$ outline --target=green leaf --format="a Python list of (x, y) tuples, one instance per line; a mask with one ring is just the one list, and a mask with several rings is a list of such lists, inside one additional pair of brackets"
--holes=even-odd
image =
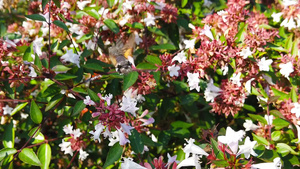
[(95, 103), (99, 103), (100, 101), (100, 99), (96, 93), (92, 90), (88, 88), (87, 90), (89, 97), (90, 95), (91, 101), (92, 99)]
[(29, 131), (28, 136), (33, 138), (37, 137), (40, 132), (41, 128), (40, 130), (40, 127), (35, 127), (33, 128)]
[(176, 122), (172, 122), (171, 125), (173, 128), (189, 128), (193, 126), (194, 124), (193, 123), (189, 123), (181, 121), (174, 121)]
[(188, 0), (181, 0), (181, 6), (182, 8), (185, 7), (188, 2)]
[(123, 152), (123, 147), (120, 146), (119, 143), (115, 143), (110, 149), (107, 156), (106, 160), (103, 167), (104, 169), (118, 161), (119, 161)]
[(43, 11), (45, 7), (49, 0), (42, 0), (42, 9)]
[[(54, 99), (56, 100), (51, 100), (47, 105), (45, 109), (46, 113), (48, 111), (55, 106), (63, 99), (64, 95), (60, 94), (59, 93), (59, 98)], [(57, 94), (56, 96), (58, 96)]]
[(148, 30), (153, 33), (157, 35), (166, 37), (166, 33), (165, 35), (159, 28), (155, 27), (148, 27)]
[(298, 96), (295, 88), (293, 87), (291, 91), (290, 92), (290, 97), (294, 103), (297, 102), (298, 102)]
[(11, 114), (12, 117), (15, 113), (16, 113), (24, 108), (28, 103), (29, 102), (25, 102), (25, 103), (18, 104), (14, 109)]
[(5, 158), (16, 153), (18, 151), (14, 148), (4, 148), (0, 150), (0, 161), (1, 161)]
[(41, 123), (43, 118), (42, 112), (41, 111), (37, 105), (34, 100), (31, 101), (30, 112), (30, 116), (33, 122), (37, 124)]
[(143, 24), (138, 22), (134, 22), (131, 26), (132, 28), (139, 29), (144, 29), (144, 28)]
[(281, 137), (282, 134), (281, 131), (275, 131), (271, 133), (271, 137), (273, 141), (279, 141)]
[(159, 57), (151, 55), (147, 55), (146, 59), (145, 57), (146, 61), (149, 61), (147, 62), (151, 63), (155, 65), (157, 64), (158, 65), (162, 65), (162, 63)]
[(54, 22), (53, 20), (53, 24), (54, 24), (68, 32), (70, 32), (68, 28), (65, 24), (65, 23), (59, 20), (55, 20)]
[(55, 79), (58, 80), (68, 80), (77, 78), (77, 76), (75, 75), (70, 74), (66, 73), (64, 74), (56, 74)]
[(256, 112), (255, 106), (254, 108), (253, 106), (246, 104), (244, 104), (243, 108), (247, 110), (252, 112)]
[(297, 57), (295, 56), (298, 55), (298, 45), (299, 39), (298, 39), (294, 40), (294, 41), (292, 45), (291, 53), (293, 57)]
[(79, 100), (81, 101), (77, 101), (74, 107), (72, 116), (76, 116), (79, 115), (79, 114), (86, 106), (83, 101), (84, 100)]
[(58, 40), (56, 40), (55, 43), (52, 43), (50, 49), (53, 50), (54, 50), (54, 49), (57, 45), (58, 44)]
[(87, 64), (83, 65), (84, 68), (89, 69), (96, 71), (103, 72), (104, 70), (102, 66), (98, 66), (100, 65), (96, 63), (85, 63)]
[(31, 165), (37, 166), (41, 166), (41, 163), (37, 156), (32, 149), (28, 148), (24, 148), (20, 153), (18, 157), (19, 157), (19, 159), (25, 163), (27, 163)]
[(285, 48), (286, 49), (289, 51), (291, 49), (293, 41), (292, 42), (293, 36), (293, 34), (292, 34), (286, 39)]
[(6, 26), (2, 23), (0, 23), (0, 37), (4, 37), (4, 35), (5, 35), (7, 30)]
[(290, 153), (294, 155), (299, 155), (299, 153), (295, 152), (290, 146), (284, 143), (279, 143), (276, 145), (277, 151), (277, 152), (282, 154), (283, 157), (289, 154)]
[(275, 96), (280, 96), (279, 100), (288, 100), (290, 96), (290, 95), (278, 90), (279, 89), (273, 88), (271, 87), (272, 90)]
[(67, 67), (63, 65), (57, 65), (53, 67), (52, 70), (56, 72), (65, 72), (71, 69), (72, 68)]
[(218, 142), (217, 142), (213, 139), (211, 137), (211, 144), (214, 151), (215, 155), (217, 158), (217, 159), (221, 159), (222, 161), (224, 158), (224, 153), (220, 150), (218, 148)]
[(132, 71), (134, 72), (131, 72), (125, 75), (124, 76), (123, 90), (125, 91), (126, 90), (130, 87), (137, 81), (138, 77), (138, 73), (136, 71)]
[(150, 47), (150, 50), (164, 50), (162, 49), (169, 50), (176, 50), (176, 47), (174, 45), (170, 44), (161, 44), (159, 45), (154, 45)]
[(96, 64), (100, 67), (112, 67), (112, 65), (110, 64), (105, 63), (95, 59), (90, 59), (85, 63), (88, 64), (95, 63)]
[(113, 33), (118, 34), (120, 30), (119, 29), (118, 25), (113, 21), (115, 20), (110, 19), (106, 19), (105, 21), (104, 19), (104, 23)]
[(13, 126), (13, 121), (11, 120), (9, 124), (6, 125), (3, 136), (3, 140), (2, 142), (4, 147), (7, 148), (14, 148), (14, 145), (15, 141), (14, 143), (15, 135), (15, 128)]
[(130, 144), (132, 148), (133, 151), (137, 154), (139, 154), (143, 152), (144, 150), (144, 144), (141, 137), (140, 133), (138, 133), (138, 131), (134, 129), (132, 130), (131, 131), (131, 135), (129, 135)]
[(41, 21), (45, 21), (46, 23), (46, 21), (45, 17), (38, 14), (33, 14), (31, 15), (25, 15), (25, 17), (26, 17), (33, 20)]
[(197, 93), (189, 93), (189, 94), (181, 96), (180, 97), (180, 102), (181, 100), (180, 104), (182, 105), (186, 105), (191, 104), (199, 99), (199, 94)]
[(58, 8), (61, 8), (60, 1), (61, 0), (53, 0), (53, 1)]
[(114, 1), (116, 0), (107, 0), (107, 5), (108, 3), (109, 7), (112, 7), (114, 5)]
[(252, 118), (253, 120), (257, 120), (263, 124), (267, 125), (265, 124), (267, 124), (267, 120), (263, 117), (259, 115), (253, 114), (248, 113), (248, 116)]
[(265, 138), (258, 136), (253, 133), (252, 132), (253, 140), (257, 141), (257, 143), (263, 144), (269, 146), (270, 144)]
[(33, 60), (33, 59), (31, 55), (33, 54), (32, 45), (28, 46), (28, 47), (25, 52), (23, 56), (23, 60), (25, 61), (32, 62)]
[(158, 68), (156, 66), (150, 63), (149, 63), (141, 62), (143, 63), (139, 63), (136, 67), (138, 69), (152, 69), (156, 70)]
[(49, 144), (45, 143), (46, 144), (42, 144), (39, 148), (37, 152), (37, 155), (42, 165), (41, 164), (41, 169), (48, 169), (50, 164), (51, 158), (51, 148)]
[(244, 38), (244, 33), (247, 29), (248, 24), (246, 24), (243, 22), (241, 22), (239, 26), (240, 28), (238, 32), (235, 37), (236, 38), (235, 42), (243, 42)]
[(280, 46), (277, 46), (273, 44), (269, 43), (267, 43), (269, 48), (276, 51), (281, 52), (286, 52), (287, 54), (288, 50)]
[(58, 50), (64, 49), (62, 48), (70, 44), (71, 43), (70, 40), (66, 40), (68, 39), (64, 40), (59, 44)]
[(91, 16), (98, 20), (100, 18), (100, 14), (94, 9), (90, 9), (90, 10), (85, 11)]
[(277, 119), (274, 119), (272, 123), (275, 127), (276, 130), (279, 130), (285, 127), (287, 127), (291, 124), (289, 122), (285, 120), (280, 118), (275, 118)]

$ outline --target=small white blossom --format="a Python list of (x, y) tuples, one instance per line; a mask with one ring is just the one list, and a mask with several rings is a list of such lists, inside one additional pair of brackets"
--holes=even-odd
[(81, 137), (79, 136), (83, 133), (81, 133), (80, 129), (76, 129), (72, 131), (71, 136), (72, 134), (75, 139), (79, 137)]
[(101, 142), (100, 135), (104, 129), (105, 127), (100, 123), (98, 123), (95, 127), (95, 131), (90, 131), (89, 133), (93, 135), (91, 138), (94, 140), (98, 140), (99, 144)]
[(237, 73), (239, 74), (234, 73), (230, 79), (234, 85), (235, 83), (236, 85), (241, 86), (241, 82), (239, 81), (241, 81), (241, 77), (239, 76), (241, 76), (241, 72)]
[(293, 17), (288, 18), (290, 19), (286, 18), (285, 18), (281, 24), (280, 25), (280, 26), (284, 26), (285, 27), (289, 29), (287, 30), (290, 30), (294, 28), (296, 28), (296, 24), (293, 18)]
[(269, 66), (272, 64), (273, 60), (271, 59), (267, 59), (267, 61), (265, 57), (264, 57), (256, 64), (259, 66), (259, 70), (262, 71), (269, 71)]
[(85, 151), (84, 151), (81, 149), (80, 148), (79, 155), (79, 159), (82, 161), (84, 161), (87, 157), (89, 154)]
[(90, 96), (86, 96), (84, 100), (84, 104), (87, 105), (91, 105), (89, 106), (93, 105), (96, 105), (94, 101), (91, 100)]
[(127, 13), (126, 14), (122, 19), (123, 20), (120, 20), (119, 24), (121, 24), (119, 25), (123, 27), (128, 21), (128, 20), (132, 18), (133, 16)]
[(176, 160), (177, 156), (178, 155), (171, 156), (168, 152), (167, 154), (168, 160), (167, 165), (170, 165), (175, 162), (175, 163), (179, 163), (180, 162)]
[(147, 18), (143, 19), (143, 22), (145, 22), (146, 26), (150, 26), (153, 25), (154, 27), (155, 23), (155, 18), (152, 14), (147, 12)]
[(39, 37), (41, 38), (36, 37), (36, 39), (32, 42), (33, 44), (33, 49), (34, 53), (38, 55), (39, 56), (43, 55), (42, 54), (42, 50), (40, 49), (44, 46), (42, 40), (43, 42), (43, 37)]
[(154, 2), (157, 4), (154, 5), (155, 9), (162, 10), (166, 5), (166, 3), (162, 2)]
[(136, 163), (130, 158), (123, 158), (124, 162), (122, 163), (121, 164), (121, 169), (148, 169)]
[(186, 140), (188, 144), (187, 143), (183, 149), (184, 153), (185, 151), (185, 158), (187, 158), (192, 154), (203, 155), (207, 156), (210, 155), (203, 150), (203, 149), (198, 146), (194, 144), (195, 140), (191, 138), (188, 140)]
[(282, 165), (279, 157), (278, 157), (274, 159), (272, 163), (267, 163), (253, 164), (251, 165), (251, 169), (281, 169), (281, 167)]
[(66, 154), (71, 154), (69, 155), (73, 156), (73, 152), (74, 152), (71, 147), (71, 142), (65, 142), (63, 138), (62, 141), (62, 142), (63, 143), (59, 144), (59, 147), (61, 147), (61, 151), (65, 152), (63, 153)]
[(227, 19), (226, 19), (228, 12), (223, 10), (219, 11), (216, 13), (223, 18), (221, 19), (226, 23), (227, 23)]
[(194, 49), (196, 39), (192, 39), (190, 40), (184, 40), (183, 42), (185, 45), (185, 49)]
[(266, 120), (268, 125), (272, 125), (273, 120), (274, 116), (272, 115), (267, 116), (269, 115), (265, 115), (264, 117)]
[(291, 74), (294, 70), (293, 65), (291, 62), (287, 62), (289, 63), (283, 64), (284, 63), (279, 64), (280, 72), (282, 75), (288, 79), (289, 79), (290, 72)]
[(179, 62), (177, 63), (185, 63), (187, 61), (186, 56), (184, 51), (182, 51), (176, 55), (172, 60), (172, 62), (177, 61)]
[(282, 0), (282, 3), (285, 8), (289, 6), (298, 4), (298, 0)]
[(120, 123), (121, 126), (123, 131), (129, 135), (131, 135), (130, 129), (131, 130), (135, 128), (131, 126), (123, 123)]
[(245, 129), (245, 131), (248, 131), (253, 130), (253, 131), (259, 128), (260, 127), (256, 125), (251, 121), (253, 120), (248, 120), (246, 119), (244, 123), (243, 124), (243, 125)]
[(250, 154), (254, 156), (258, 156), (257, 155), (254, 151), (253, 149), (254, 147), (257, 143), (257, 141), (251, 141), (249, 137), (247, 136), (245, 140), (244, 145), (240, 145), (239, 147), (239, 151), (237, 155), (244, 154), (246, 159), (249, 159), (250, 155)]
[(205, 98), (207, 102), (213, 102), (216, 96), (217, 98), (218, 94), (219, 96), (221, 91), (223, 91), (218, 87), (213, 84), (213, 80), (212, 77), (207, 85), (207, 89), (206, 87), (204, 94), (204, 98)]
[(224, 75), (224, 76), (228, 73), (228, 69), (229, 69), (227, 64), (221, 67), (222, 75)]
[(179, 76), (179, 72), (178, 72), (180, 69), (180, 67), (175, 65), (171, 65), (173, 66), (168, 66), (168, 70), (169, 70), (170, 77), (174, 77), (174, 76), (178, 77)]
[(299, 145), (300, 141), (300, 129), (299, 125), (295, 125), (297, 130), (298, 141), (295, 143), (298, 143)]
[(62, 57), (61, 55), (61, 60), (62, 58), (63, 62), (67, 62), (68, 61), (72, 63), (77, 65), (78, 67), (79, 68), (80, 68), (80, 64), (79, 66), (80, 60), (80, 55), (75, 54), (73, 53), (73, 49), (69, 49), (71, 50), (67, 50), (66, 55), (65, 53)]
[(11, 114), (13, 110), (13, 108), (7, 105), (1, 109), (3, 109), (3, 115), (11, 115)]
[(111, 136), (109, 138), (110, 144), (109, 142), (108, 146), (112, 146), (116, 143), (120, 141), (119, 134), (119, 132), (117, 131), (113, 131), (115, 132), (111, 132)]
[(124, 1), (122, 5), (123, 9), (124, 14), (125, 13), (129, 10), (132, 10), (132, 6), (134, 3), (134, 1), (126, 0), (125, 3)]
[(64, 133), (65, 131), (65, 134), (71, 134), (73, 131), (73, 126), (69, 124), (67, 126), (66, 124), (63, 128)]
[(213, 34), (212, 34), (211, 30), (211, 26), (207, 25), (206, 24), (200, 34), (201, 35), (205, 34), (203, 35), (205, 35), (212, 40), (214, 40)]
[(226, 133), (225, 136), (218, 136), (218, 141), (224, 144), (227, 144), (235, 155), (236, 151), (237, 153), (238, 147), (238, 141), (242, 141), (241, 140), (244, 136), (245, 135), (245, 131), (241, 130), (240, 130), (237, 132), (234, 131), (231, 127), (227, 127), (226, 129)]
[(243, 57), (243, 59), (245, 59), (252, 55), (252, 53), (250, 49), (250, 47), (248, 47), (241, 50), (243, 51), (237, 53), (239, 54), (239, 55)]
[(300, 116), (300, 104), (296, 102), (297, 103), (293, 103), (294, 107), (291, 109), (291, 113), (294, 113), (298, 119)]
[(187, 74), (188, 80), (187, 79), (188, 83), (188, 84), (190, 88), (190, 90), (196, 89), (199, 93), (200, 90), (199, 82), (200, 83), (199, 75), (198, 71), (197, 73), (192, 73), (188, 72)]
[(280, 22), (280, 17), (281, 17), (283, 13), (281, 12), (277, 13), (274, 13), (271, 15), (273, 19), (273, 22)]
[(138, 46), (142, 41), (143, 43), (142, 37), (141, 39), (138, 33), (138, 32), (135, 31), (134, 33), (135, 37), (135, 42)]
[(119, 109), (125, 112), (129, 112), (130, 113), (134, 116), (136, 117), (136, 112), (139, 108), (136, 107), (137, 103), (137, 101), (136, 100), (129, 97), (123, 96), (122, 99), (122, 107)]

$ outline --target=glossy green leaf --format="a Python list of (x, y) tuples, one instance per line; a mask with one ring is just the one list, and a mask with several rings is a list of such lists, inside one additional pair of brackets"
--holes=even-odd
[(63, 40), (60, 44), (59, 43), (58, 50), (62, 50), (63, 48), (64, 47), (70, 44), (71, 43), (70, 40), (66, 39), (67, 40)]
[(235, 42), (243, 42), (244, 38), (244, 33), (246, 32), (248, 24), (246, 24), (242, 22), (241, 24), (240, 22), (239, 28), (240, 26), (238, 33), (237, 33), (235, 38), (236, 38)]
[(191, 104), (199, 99), (199, 94), (197, 93), (189, 93), (189, 94), (181, 96), (180, 97), (180, 102), (181, 100), (180, 104), (183, 105)]
[(299, 51), (298, 47), (299, 39), (297, 39), (293, 41), (291, 52), (292, 56), (295, 57), (298, 55), (298, 51)]
[(42, 0), (42, 9), (44, 10), (45, 7), (49, 0)]
[(76, 116), (79, 115), (79, 114), (86, 106), (83, 101), (84, 100), (79, 100), (81, 101), (77, 101), (74, 107), (72, 116)]
[(70, 74), (66, 73), (64, 74), (56, 74), (55, 79), (58, 80), (68, 80), (77, 78), (77, 76), (75, 75)]
[(273, 141), (279, 141), (281, 139), (281, 135), (282, 135), (281, 131), (274, 131), (271, 133), (271, 137)]
[(92, 90), (88, 88), (87, 90), (89, 97), (90, 95), (91, 101), (92, 99), (95, 103), (99, 103), (100, 101), (100, 99), (96, 93)]
[(37, 104), (36, 104), (34, 100), (31, 101), (30, 112), (30, 116), (33, 122), (37, 124), (41, 123), (43, 118), (43, 117), (42, 113)]
[(113, 21), (115, 20), (110, 19), (106, 19), (105, 21), (104, 19), (104, 24), (113, 32), (116, 34), (120, 32), (118, 31), (120, 31), (118, 25)]
[(285, 127), (287, 127), (291, 124), (289, 122), (285, 120), (280, 118), (275, 118), (277, 119), (274, 119), (272, 123), (275, 127), (276, 131), (277, 130), (284, 128)]
[(147, 55), (147, 57), (145, 58), (147, 62), (151, 63), (155, 65), (157, 64), (158, 65), (162, 65), (162, 63), (159, 57), (151, 55)]
[(247, 110), (252, 112), (256, 112), (255, 106), (254, 108), (253, 106), (246, 104), (244, 104), (243, 108)]
[(28, 148), (24, 148), (20, 153), (18, 157), (19, 157), (19, 159), (25, 163), (27, 163), (31, 165), (37, 166), (41, 166), (41, 163), (37, 156), (32, 149)]
[(72, 68), (67, 67), (63, 65), (57, 65), (53, 67), (52, 70), (56, 72), (61, 72), (59, 73), (65, 72), (71, 69)]
[[(41, 128), (40, 130), (40, 127), (35, 127), (33, 128), (29, 131), (28, 136), (32, 137), (31, 136), (33, 137), (33, 138), (37, 136), (40, 132)], [(33, 136), (33, 135), (34, 135), (35, 136)]]
[(61, 97), (62, 98), (58, 98), (54, 100), (51, 100), (47, 105), (45, 109), (46, 112), (53, 108), (55, 106), (63, 99), (64, 95), (60, 95)]
[(188, 0), (181, 0), (181, 6), (182, 8), (185, 7), (188, 2)]
[(108, 5), (110, 6), (108, 7), (112, 7), (114, 5), (114, 1), (116, 0), (106, 0)]
[(25, 15), (25, 17), (26, 17), (33, 20), (40, 21), (45, 21), (46, 23), (46, 21), (45, 17), (38, 14), (33, 14), (31, 15)]
[(149, 63), (141, 62), (143, 63), (139, 63), (136, 67), (138, 69), (150, 69), (155, 70), (158, 68), (156, 66), (150, 63)]
[(115, 143), (110, 149), (107, 156), (106, 160), (103, 167), (104, 169), (109, 166), (119, 161), (122, 155), (123, 151), (123, 147), (120, 146), (119, 143)]
[(54, 22), (53, 20), (53, 24), (54, 24), (68, 32), (70, 32), (68, 28), (65, 24), (65, 23), (59, 20), (55, 20)]
[(193, 126), (194, 124), (193, 123), (189, 123), (182, 121), (174, 121), (176, 122), (172, 122), (171, 125), (173, 128), (189, 128)]
[(2, 23), (0, 23), (0, 37), (3, 37), (6, 33), (7, 29), (5, 25)]
[(294, 103), (298, 102), (298, 96), (295, 88), (292, 88), (290, 92), (290, 97)]
[(253, 139), (253, 140), (257, 141), (257, 143), (266, 145), (267, 146), (271, 145), (270, 144), (266, 139), (260, 136), (254, 135), (256, 134), (252, 133)]
[(138, 22), (134, 22), (131, 26), (132, 28), (139, 29), (144, 29), (144, 28), (143, 24)]
[(166, 37), (165, 33), (162, 32), (161, 29), (160, 29), (156, 27), (148, 27), (148, 30), (153, 33), (160, 36), (165, 36)]
[(252, 114), (248, 113), (248, 116), (252, 118), (253, 120), (257, 120), (257, 121), (261, 122), (261, 123), (266, 125), (267, 124), (267, 120), (263, 117), (260, 115)]
[(275, 96), (280, 96), (279, 100), (285, 100), (289, 99), (290, 95), (278, 90), (279, 89), (271, 88)]
[(100, 17), (99, 13), (94, 9), (90, 9), (90, 10), (85, 11), (91, 16), (98, 20)]
[(131, 135), (129, 135), (130, 144), (132, 148), (133, 151), (138, 154), (142, 153), (144, 150), (144, 144), (141, 138), (141, 136), (139, 132), (134, 129), (132, 130), (131, 131)]
[(5, 126), (5, 128), (3, 136), (3, 140), (2, 142), (4, 147), (7, 148), (14, 148), (15, 132), (15, 128), (13, 126), (13, 122), (11, 119), (10, 123)]
[(285, 156), (289, 154), (290, 153), (294, 155), (299, 155), (299, 153), (295, 152), (290, 146), (284, 143), (279, 143), (276, 145), (277, 151), (277, 152), (282, 154), (282, 156)]
[(1, 161), (5, 158), (16, 153), (18, 151), (14, 148), (4, 148), (0, 150), (0, 161)]
[(133, 71), (129, 73), (125, 75), (124, 76), (123, 89), (124, 91), (126, 90), (130, 87), (137, 81), (138, 77), (138, 73), (135, 71)]
[(290, 50), (292, 46), (293, 42), (293, 35), (292, 34), (286, 39), (285, 48), (285, 49)]
[(28, 103), (29, 102), (25, 102), (25, 103), (18, 104), (14, 109), (11, 114), (12, 117), (15, 113), (16, 113), (23, 109)]
[(28, 46), (28, 47), (25, 52), (23, 56), (23, 60), (25, 61), (32, 62), (33, 60), (32, 56), (31, 56), (33, 53), (32, 45)]
[(219, 150), (218, 146), (218, 142), (217, 142), (213, 139), (211, 137), (211, 144), (214, 151), (216, 157), (219, 159), (223, 160), (224, 158), (224, 153), (220, 150)]
[(53, 44), (52, 42), (50, 49), (53, 50), (54, 50), (58, 43), (58, 40), (56, 40)]
[(42, 165), (41, 164), (41, 169), (48, 169), (50, 164), (51, 158), (51, 148), (49, 144), (45, 143), (46, 144), (42, 144), (39, 148), (37, 152), (37, 155)]
[(103, 72), (104, 71), (103, 67), (99, 66), (99, 64), (95, 63), (85, 63), (87, 64), (83, 65), (84, 68), (89, 69), (96, 71)]
[(176, 50), (176, 47), (174, 45), (170, 44), (162, 44), (158, 45), (154, 45), (150, 47), (150, 50)]

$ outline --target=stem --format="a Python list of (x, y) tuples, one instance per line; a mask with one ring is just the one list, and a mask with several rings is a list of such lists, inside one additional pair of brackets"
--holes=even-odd
[(268, 121), (267, 119), (268, 127), (268, 132), (270, 141), (272, 141), (271, 134), (271, 124), (269, 123), (270, 119), (269, 117), (270, 113), (269, 107), (269, 103), (267, 103), (267, 109)]
[(78, 153), (78, 151), (76, 151), (70, 162), (67, 167), (68, 169), (71, 165), (71, 164), (74, 160)]
[(50, 62), (51, 52), (52, 54), (51, 49), (51, 38), (50, 34), (51, 20), (51, 0), (49, 0), (49, 24), (48, 22), (49, 29), (49, 33), (48, 37), (49, 35), (48, 39), (49, 37), (48, 41), (49, 41), (48, 50), (49, 54), (48, 52), (49, 55), (48, 60), (48, 72), (50, 72)]

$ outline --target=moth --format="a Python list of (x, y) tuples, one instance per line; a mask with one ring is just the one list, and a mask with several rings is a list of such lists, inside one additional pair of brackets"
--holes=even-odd
[(133, 32), (125, 43), (120, 39), (118, 39), (116, 43), (112, 46), (108, 48), (109, 57), (111, 61), (111, 63), (115, 66), (117, 71), (122, 74), (125, 74), (130, 72), (131, 70), (132, 72), (132, 66), (134, 65), (134, 61), (133, 52), (135, 48), (136, 45), (135, 40), (135, 35)]

